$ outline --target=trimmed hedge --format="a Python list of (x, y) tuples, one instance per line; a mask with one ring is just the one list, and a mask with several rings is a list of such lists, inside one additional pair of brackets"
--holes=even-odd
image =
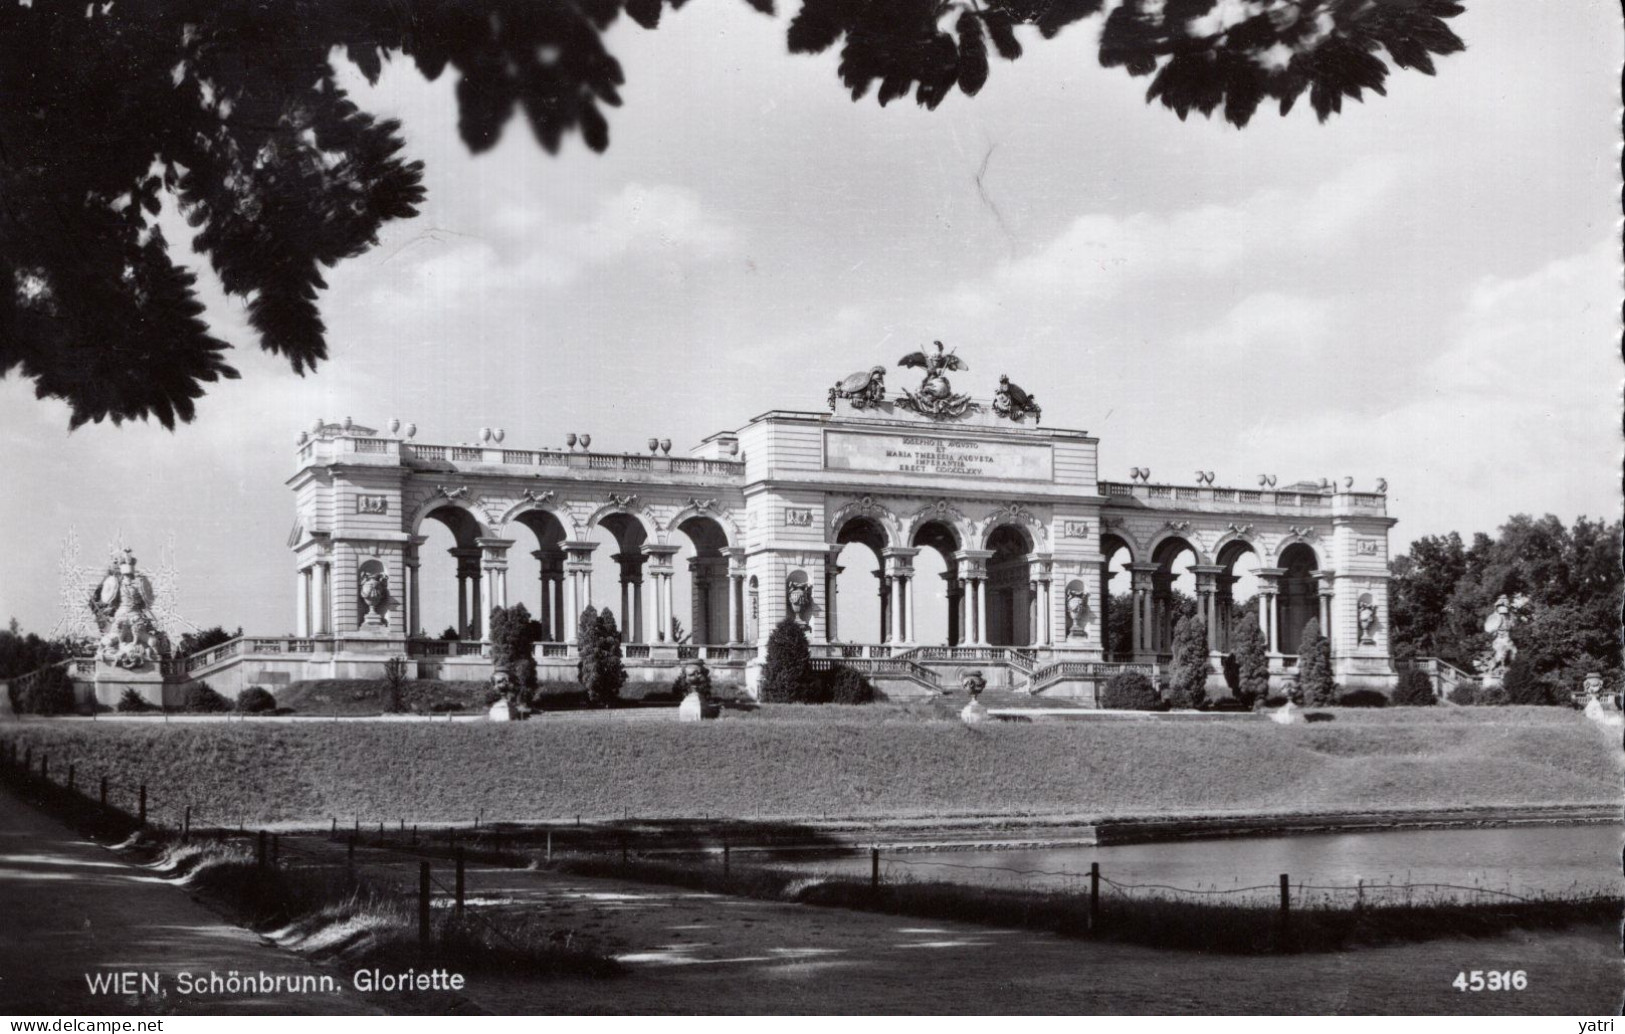
[(1437, 703), (1431, 678), (1424, 672), (1419, 670), (1410, 670), (1401, 675), (1391, 701), (1394, 706), (1433, 706)]
[(188, 687), (184, 696), (182, 706), (185, 711), (192, 713), (223, 713), (231, 710), (231, 702), (204, 682), (198, 682)]
[(1137, 672), (1119, 672), (1108, 680), (1101, 694), (1101, 706), (1106, 709), (1152, 711), (1162, 708), (1162, 702), (1156, 689), (1150, 678)]
[(235, 710), (241, 713), (266, 713), (276, 710), (277, 704), (274, 696), (267, 690), (262, 687), (252, 686), (241, 691), (238, 695)]

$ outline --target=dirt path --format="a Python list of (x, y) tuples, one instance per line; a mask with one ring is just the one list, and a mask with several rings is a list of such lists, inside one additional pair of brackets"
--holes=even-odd
[[(625, 977), (527, 982), (488, 977), (471, 979), (470, 997), (487, 1011), (499, 1013), (838, 1013), (1561, 1014), (1617, 1014), (1625, 978), (1615, 931), (1605, 925), (1556, 933), (1517, 933), (1482, 941), (1455, 940), (1290, 958), (1218, 956), (1081, 942), (1051, 935), (751, 900), (620, 881), (470, 865), (467, 871), (467, 906), (501, 926), (558, 931), (620, 958), (630, 969)], [(1463, 993), (1450, 986), (1459, 971), (1524, 969), (1530, 984), (1524, 992)], [(360, 867), (395, 882), (412, 880), (416, 862), (382, 850), (358, 853)], [(449, 864), (436, 861), (436, 877), (449, 882)]]
[[(230, 1013), (375, 1014), (382, 1011), (347, 988), (347, 975), (319, 968), (226, 921), (188, 896), (185, 890), (79, 836), (4, 790), (0, 790), (0, 1009), (0, 1013), (76, 1015), (119, 1013), (154, 1014)], [(175, 979), (181, 973), (205, 974), (212, 970), (224, 978), (231, 970), (295, 977), (332, 977), (341, 989), (338, 993), (182, 995)], [(162, 994), (91, 994), (86, 975), (127, 972), (157, 974)]]

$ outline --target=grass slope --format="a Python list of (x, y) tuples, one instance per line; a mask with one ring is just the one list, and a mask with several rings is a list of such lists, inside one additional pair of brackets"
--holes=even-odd
[(91, 790), (102, 773), (114, 779), (113, 804), (130, 808), (134, 785), (147, 784), (151, 816), (169, 823), (190, 803), (198, 824), (347, 821), (468, 822), (481, 810), (488, 821), (636, 816), (891, 817), (1005, 814), (1127, 816), (1607, 802), (1618, 800), (1621, 765), (1617, 742), (1573, 712), (1534, 708), (1461, 709), (1448, 715), (1342, 711), (1333, 722), (1281, 727), (1265, 720), (1169, 723), (1149, 721), (977, 726), (884, 717), (861, 708), (826, 708), (699, 724), (554, 717), (510, 724), (310, 723), (153, 724), (32, 721), (0, 726), (0, 740), (48, 753), (55, 778), (75, 763), (80, 786)]

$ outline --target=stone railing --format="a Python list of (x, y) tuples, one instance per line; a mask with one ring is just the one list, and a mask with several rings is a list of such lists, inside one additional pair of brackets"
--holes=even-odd
[(1067, 679), (1084, 678), (1097, 680), (1106, 679), (1121, 673), (1130, 672), (1141, 674), (1155, 680), (1158, 669), (1156, 665), (1099, 661), (1068, 661), (1051, 662), (1033, 670), (1029, 676), (1027, 692), (1036, 692)]
[(1376, 493), (1324, 490), (1248, 490), (1225, 487), (1109, 482), (1099, 482), (1100, 491), (1112, 502), (1142, 500), (1149, 508), (1230, 511), (1236, 510), (1271, 513), (1287, 510), (1296, 515), (1330, 515), (1339, 504), (1358, 511), (1379, 515), (1386, 513), (1386, 495)]
[(937, 673), (911, 660), (895, 658), (876, 658), (854, 657), (842, 658), (814, 657), (809, 664), (813, 670), (822, 671), (840, 667), (850, 668), (867, 676), (889, 676), (910, 678), (933, 690), (941, 689), (941, 681)]
[[(635, 472), (654, 474), (687, 474), (729, 478), (743, 477), (744, 467), (743, 461), (619, 453), (602, 453), (556, 450), (532, 450), (486, 447), (430, 445), (402, 442), (399, 450), (404, 457), (430, 462), (475, 463), (525, 467), (546, 467), (595, 471)], [(308, 445), (301, 450), (300, 456), (303, 461), (311, 458)]]

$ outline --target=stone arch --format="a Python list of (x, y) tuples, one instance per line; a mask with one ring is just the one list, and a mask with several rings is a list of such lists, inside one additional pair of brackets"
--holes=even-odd
[(1048, 541), (1048, 532), (1045, 524), (1026, 508), (1013, 504), (993, 510), (981, 523), (982, 532), (978, 548), (991, 549), (988, 544), (1000, 528), (1011, 527), (1020, 528), (1028, 543), (1028, 552), (1036, 551), (1040, 541)]
[[(633, 506), (623, 502), (612, 501), (598, 507), (577, 529), (578, 533), (583, 533), (604, 524), (605, 521), (618, 516), (624, 516), (641, 526), (642, 536), (638, 541), (650, 543), (661, 542), (661, 530), (657, 521), (640, 506)], [(623, 537), (611, 527), (611, 532), (618, 540)]]
[(1138, 563), (1143, 553), (1142, 549), (1132, 533), (1122, 527), (1115, 527), (1102, 533), (1099, 537), (1098, 549), (1102, 559), (1109, 559), (1119, 548), (1128, 552), (1128, 563)]
[(1179, 529), (1165, 529), (1153, 537), (1145, 554), (1151, 563), (1166, 564), (1181, 551), (1189, 550), (1195, 557), (1198, 564), (1211, 564), (1210, 556), (1201, 550), (1199, 537), (1187, 530)]
[(546, 502), (525, 497), (504, 510), (496, 527), (505, 528), (516, 521), (534, 527), (531, 517), (551, 517), (563, 530), (566, 539), (578, 536), (580, 530), (573, 515), (567, 506), (552, 499), (549, 492)]
[(917, 511), (903, 522), (899, 541), (903, 543), (913, 543), (921, 527), (930, 523), (940, 523), (950, 528), (959, 544), (958, 548), (966, 548), (966, 544), (976, 540), (974, 523), (966, 518), (964, 514), (945, 499), (940, 499)]
[[(490, 535), (491, 531), (484, 519), (485, 515), (476, 508), (472, 499), (467, 497), (452, 498), (437, 492), (420, 502), (410, 516), (405, 530), (411, 535), (420, 535), (423, 521), (439, 511), (447, 509), (459, 512), (465, 516), (474, 530), (468, 537), (467, 545), (472, 546), (474, 538)], [(461, 544), (464, 537), (455, 522), (460, 522), (460, 517), (449, 520), (442, 517), (436, 517), (457, 535)]]
[(953, 520), (953, 514), (932, 510), (924, 519), (911, 521), (906, 544), (919, 551), (910, 561), (911, 567), (909, 605), (918, 608), (913, 623), (918, 642), (957, 645), (964, 639), (960, 627), (963, 590), (960, 578), (958, 553), (967, 541), (961, 528)]
[(670, 544), (670, 537), (672, 532), (681, 530), (685, 524), (692, 520), (701, 519), (715, 524), (722, 534), (723, 540), (719, 548), (733, 547), (740, 544), (742, 534), (730, 511), (714, 506), (697, 505), (691, 501), (676, 512), (666, 523), (660, 541), (665, 544)]
[(1273, 559), (1273, 566), (1284, 568), (1290, 566), (1288, 559), (1288, 553), (1296, 547), (1302, 546), (1313, 558), (1313, 569), (1322, 569), (1324, 564), (1321, 552), (1313, 541), (1297, 534), (1285, 536), (1278, 545)]
[(1227, 532), (1215, 545), (1213, 550), (1214, 562), (1219, 566), (1229, 568), (1246, 552), (1252, 552), (1262, 564), (1266, 558), (1265, 552), (1254, 539), (1236, 532)]
[(856, 519), (867, 519), (879, 527), (885, 539), (884, 546), (895, 546), (903, 541), (899, 520), (893, 512), (868, 496), (844, 505), (836, 510), (827, 521), (827, 542), (837, 542), (847, 524)]
[(986, 562), (987, 623), (986, 636), (988, 644), (995, 646), (1024, 646), (1031, 642), (1031, 599), (1030, 588), (1031, 558), (1038, 545), (1032, 528), (1025, 521), (1007, 515), (988, 530), (982, 546), (993, 554)]

